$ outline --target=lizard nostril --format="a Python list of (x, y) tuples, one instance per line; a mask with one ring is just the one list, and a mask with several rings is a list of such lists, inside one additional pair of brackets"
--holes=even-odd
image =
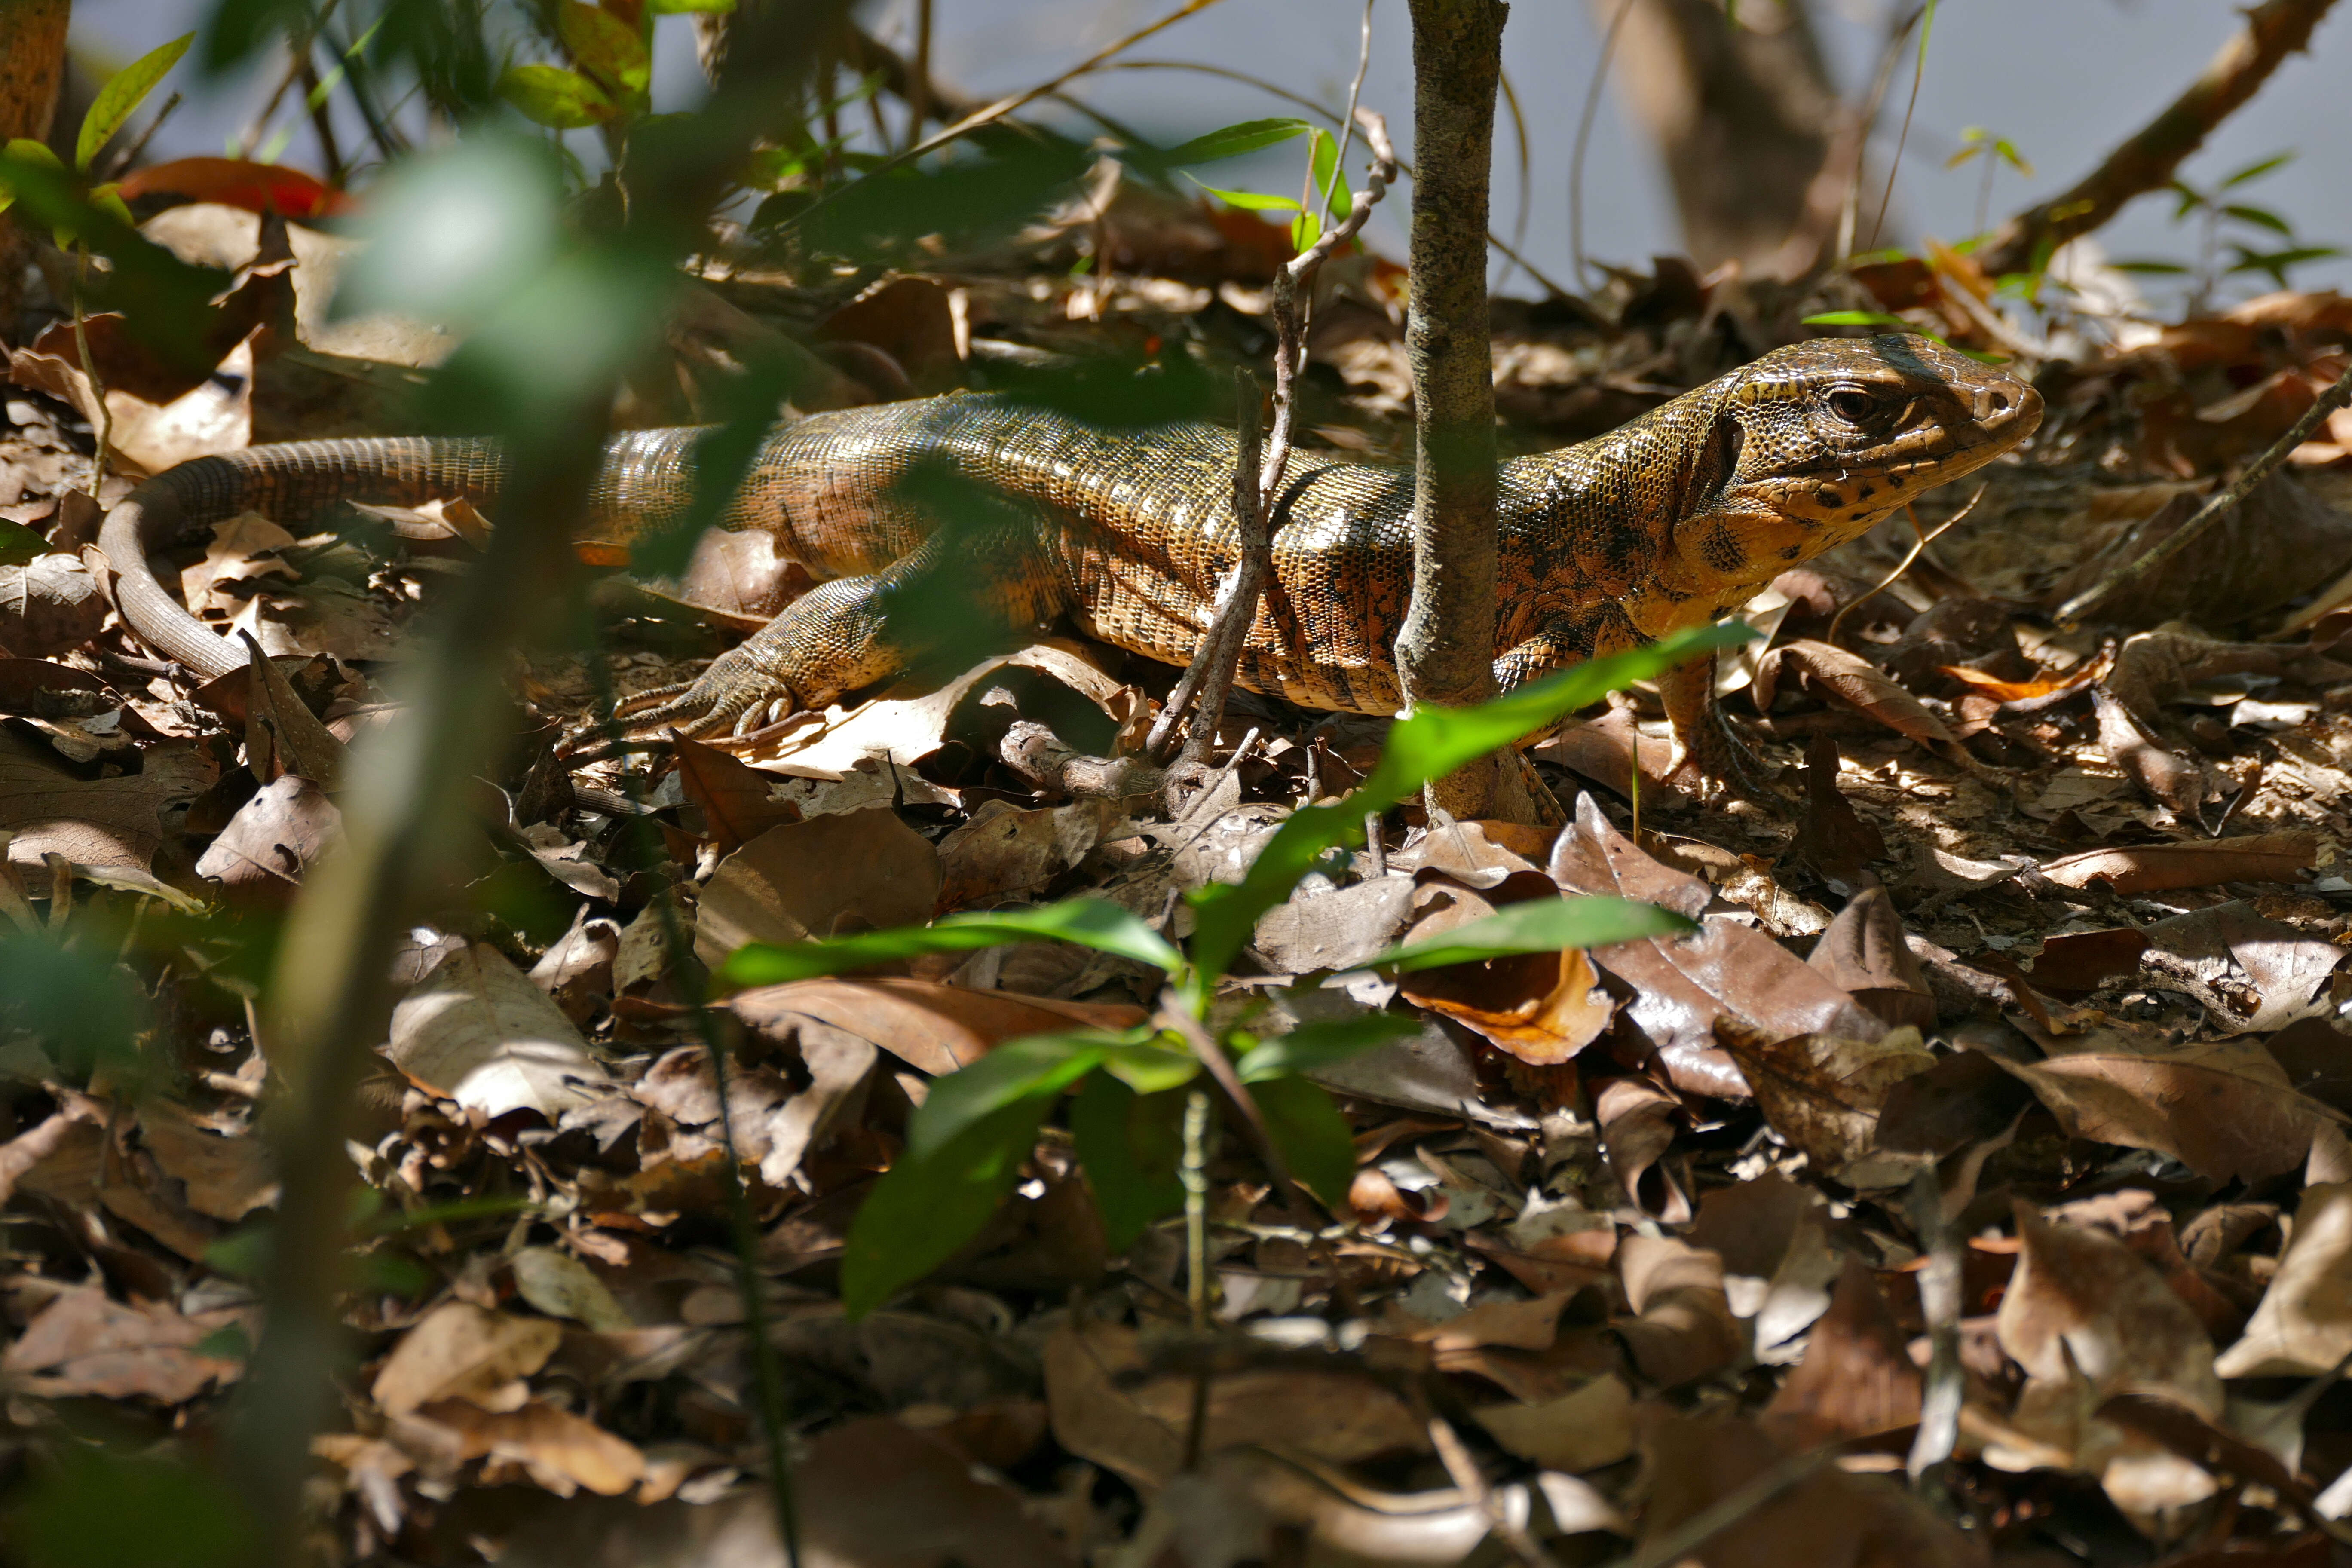
[(2009, 408), (2011, 400), (2005, 393), (1994, 392), (1990, 397), (1990, 405), (1996, 411), (2004, 411)]

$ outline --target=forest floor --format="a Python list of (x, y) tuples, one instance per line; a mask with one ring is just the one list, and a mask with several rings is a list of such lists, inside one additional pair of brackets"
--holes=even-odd
[[(2352, 416), (2336, 419), (2198, 551), (2071, 633), (2051, 606), (2163, 534), (2345, 371), (2352, 300), (2288, 292), (2170, 323), (2077, 317), (2054, 291), (1993, 342), (1982, 275), (1944, 250), (1792, 287), (1659, 266), (1582, 301), (1496, 302), (1496, 372), (1508, 450), (1582, 439), (1810, 330), (1807, 314), (1885, 309), (2035, 377), (2050, 413), (2025, 448), (1918, 507), (1927, 547), (1902, 522), (1784, 575), (1743, 613), (1764, 636), (1723, 663), (1723, 703), (1779, 778), (1759, 799), (1700, 807), (1656, 778), (1666, 740), (1654, 692), (1628, 691), (1532, 753), (1571, 821), (1556, 830), (1391, 813), (1381, 843), (1268, 915), (1221, 1005), (1265, 1031), (1385, 1009), (1418, 1031), (1318, 1072), (1348, 1116), (1357, 1168), (1344, 1205), (1278, 1190), (1238, 1127), (1209, 1131), (1207, 1330), (1197, 1329), (1181, 1217), (1118, 1247), (1058, 1119), (979, 1238), (919, 1285), (853, 1321), (837, 1288), (846, 1227), (936, 1079), (1011, 1037), (1146, 1016), (1158, 973), (1085, 948), (1017, 944), (739, 992), (714, 1005), (736, 1040), (728, 1095), (814, 1561), (856, 1565), (1536, 1561), (1806, 1568), (1963, 1563), (2323, 1564), (2352, 1544)], [(522, 744), (473, 804), (476, 872), (400, 957), (402, 999), (350, 1148), (370, 1194), (341, 1428), (319, 1441), (324, 1525), (350, 1563), (756, 1564), (778, 1560), (722, 1181), (728, 1151), (698, 998), (731, 950), (1097, 892), (1152, 922), (1241, 869), (1286, 815), (1368, 774), (1386, 724), (1236, 695), (1202, 792), (1181, 810), (1045, 793), (999, 756), (1016, 717), (1092, 753), (1130, 748), (1175, 673), (1063, 634), (955, 676), (575, 777), (549, 758), (598, 692), (675, 682), (807, 584), (740, 538), (709, 546), (677, 582), (600, 591), (610, 647), (515, 671)], [(345, 744), (390, 721), (407, 616), (474, 552), (463, 508), (289, 527), (248, 514), (177, 557), (188, 604), (277, 655), (291, 683), (195, 682), (122, 632), (89, 541), (122, 463), (90, 495), (93, 403), (66, 323), (16, 354), (0, 430), (0, 916), (59, 953), (60, 990), (0, 1033), (0, 1483), (25, 1487), (95, 1436), (148, 1456), (209, 1454), (259, 1328), (252, 1278), (276, 1189), (262, 1131), (275, 1075), (253, 1025), (272, 933), (341, 818), (255, 712), (296, 696)], [(787, 329), (877, 400), (990, 382), (1047, 353), (1261, 361), (1270, 229), (1133, 193), (996, 253), (815, 288), (716, 269), (667, 370), (632, 390), (629, 422), (684, 422), (729, 339)], [(385, 431), (398, 387), (438, 351), (399, 323), (324, 321), (338, 242), (297, 229), (284, 267), (247, 214), (188, 206), (148, 226), (182, 255), (224, 262), (297, 332), (246, 340), (211, 381), (142, 380), (134, 349), (105, 342), (121, 458), (148, 468), (250, 441)], [(1328, 268), (1305, 384), (1311, 441), (1388, 461), (1410, 457), (1397, 268), (1363, 255)], [(1700, 935), (1385, 975), (1362, 962), (1397, 941), (1554, 891), (1624, 891), (1697, 916)]]

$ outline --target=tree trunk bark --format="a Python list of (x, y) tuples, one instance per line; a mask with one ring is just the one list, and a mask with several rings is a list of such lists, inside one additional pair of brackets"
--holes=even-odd
[[(1664, 162), (1676, 202), (1686, 252), (1702, 271), (1736, 258), (1750, 272), (1771, 268), (1807, 210), (1808, 191), (1827, 160), (1838, 130), (1839, 104), (1804, 0), (1742, 0), (1737, 25), (1727, 20), (1720, 0), (1631, 0), (1618, 45), (1619, 83)], [(1628, 0), (1591, 0), (1598, 26), (1606, 27)]]
[[(61, 89), (71, 0), (0, 0), (0, 142), (17, 138), (47, 141)], [(18, 331), (26, 248), (13, 216), (0, 216), (0, 347), (14, 343)]]
[[(1413, 579), (1409, 616), (1396, 643), (1400, 675), (1410, 703), (1465, 707), (1494, 696), (1496, 612), (1496, 442), (1486, 279), (1489, 181), (1505, 5), (1498, 0), (1411, 0), (1415, 106), (1407, 349), (1416, 405)], [(1491, 757), (1432, 787), (1432, 802), (1458, 817), (1490, 814), (1499, 771)]]

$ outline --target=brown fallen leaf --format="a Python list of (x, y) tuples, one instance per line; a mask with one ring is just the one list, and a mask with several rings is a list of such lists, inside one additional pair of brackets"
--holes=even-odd
[(1813, 1323), (1802, 1361), (1789, 1374), (1759, 1420), (1763, 1428), (1792, 1448), (1802, 1449), (1898, 1430), (1918, 1422), (1923, 1378), (1907, 1352), (1907, 1341), (1869, 1268), (1850, 1254), (1844, 1260), (1828, 1310)]
[[(104, 312), (52, 326), (10, 357), (11, 380), (60, 396), (80, 409), (94, 429), (110, 421), (110, 446), (142, 474), (153, 475), (185, 460), (245, 447), (252, 439), (256, 338), (251, 332), (234, 345), (209, 374), (194, 378), (163, 370), (161, 358), (141, 348), (129, 335), (121, 314)], [(103, 399), (84, 369), (77, 324), (105, 385)]]
[(1726, 1300), (1720, 1256), (1673, 1238), (1633, 1235), (1620, 1242), (1618, 1263), (1633, 1318), (1618, 1320), (1612, 1326), (1642, 1374), (1662, 1387), (1677, 1387), (1717, 1372), (1738, 1360), (1745, 1348), (1745, 1337)]
[(88, 1287), (61, 1293), (47, 1302), (0, 1355), (0, 1371), (10, 1374), (13, 1385), (33, 1397), (149, 1398), (169, 1405), (184, 1403), (217, 1384), (235, 1380), (242, 1371), (241, 1360), (205, 1355), (197, 1348), (216, 1332), (241, 1321), (237, 1310), (226, 1310), (184, 1316), (165, 1302), (118, 1305), (99, 1287)]
[(833, 976), (740, 991), (728, 1000), (728, 1006), (745, 1026), (769, 1039), (782, 1040), (803, 1020), (816, 1020), (872, 1042), (927, 1075), (941, 1076), (976, 1060), (995, 1044), (1018, 1036), (1065, 1031), (1077, 1026), (1116, 1029), (1134, 1026), (1146, 1017), (1144, 1009), (1126, 1005), (1069, 1002), (904, 977)]
[(679, 781), (688, 798), (700, 807), (713, 848), (724, 858), (770, 829), (800, 821), (803, 816), (796, 804), (772, 798), (778, 776), (751, 767), (720, 750), (683, 736), (673, 742)]
[(18, 564), (0, 565), (0, 648), (17, 658), (37, 659), (82, 646), (98, 634), (106, 621), (107, 603), (97, 578), (78, 554), (47, 553)]
[(1295, 975), (1354, 968), (1398, 941), (1412, 916), (1415, 887), (1411, 876), (1391, 875), (1339, 888), (1302, 887), (1258, 920), (1250, 950), (1270, 973)]
[(886, 807), (873, 807), (770, 828), (721, 862), (700, 896), (695, 927), (696, 955), (713, 969), (739, 947), (751, 942), (786, 943), (824, 938), (845, 931), (926, 923), (934, 913), (940, 882), (940, 858), (934, 847)]
[[(92, 718), (125, 705), (122, 698), (100, 675), (39, 658), (0, 658), (0, 712), (55, 721)], [(0, 646), (8, 642), (6, 633), (0, 630)]]
[(980, 904), (1040, 889), (1092, 852), (1116, 812), (1113, 802), (1088, 800), (1065, 805), (1022, 810), (1003, 802), (988, 802), (937, 844), (941, 879), (937, 905), (942, 911)]
[(184, 1107), (158, 1099), (142, 1104), (139, 1112), (142, 1142), (165, 1174), (182, 1182), (190, 1209), (232, 1225), (244, 1220), (253, 1210), (276, 1203), (278, 1189), (263, 1140), (250, 1132), (226, 1137), (201, 1126)]
[(53, 756), (9, 733), (0, 733), (0, 829), (13, 833), (6, 854), (13, 864), (40, 866), (46, 855), (58, 853), (77, 865), (105, 870), (147, 872), (166, 835), (164, 814), (191, 802), (213, 783), (215, 767), (197, 748), (183, 745), (157, 745), (145, 751), (142, 773), (111, 778), (83, 780), (59, 764)]
[(1862, 819), (1836, 784), (1841, 758), (1834, 739), (1817, 734), (1808, 742), (1803, 775), (1806, 792), (1806, 807), (1789, 853), (1815, 870), (1834, 886), (1855, 887), (1863, 880), (1866, 865), (1885, 859), (1888, 850), (1880, 830)]
[[(1579, 949), (1557, 953), (1525, 953), (1481, 962), (1436, 966), (1401, 976), (1398, 991), (1410, 1001), (1454, 1019), (1520, 1061), (1540, 1067), (1568, 1061), (1605, 1030), (1615, 1010), (1615, 1001), (1601, 987), (1588, 954)], [(1557, 888), (1541, 871), (1511, 872), (1485, 894), (1454, 883), (1453, 878), (1424, 870), (1417, 900), (1429, 900), (1427, 910), (1408, 931), (1409, 941), (1428, 941), (1514, 902), (1556, 896)]]
[(2241, 1339), (2220, 1355), (2215, 1370), (2223, 1378), (2325, 1375), (2352, 1349), (2352, 1184), (2307, 1187), (2298, 1208), (2291, 1241)]
[(2274, 1175), (2304, 1163), (2318, 1126), (2342, 1118), (2294, 1089), (2275, 1058), (2250, 1039), (2193, 1044), (2161, 1053), (2090, 1047), (2028, 1063), (1993, 1058), (2031, 1088), (2069, 1136), (2165, 1152), (2215, 1181)]
[(342, 839), (341, 815), (319, 784), (289, 773), (263, 788), (245, 803), (195, 863), (198, 874), (236, 889), (270, 889), (291, 892), (316, 861)]
[(554, 1122), (567, 1110), (586, 1104), (610, 1075), (574, 1026), (535, 984), (493, 947), (472, 942), (447, 955), (395, 1005), (385, 1053), (401, 1071), (425, 1089), (493, 1119), (527, 1107)]
[(2137, 717), (2102, 686), (2093, 686), (2092, 696), (2098, 724), (2099, 744), (2110, 763), (2128, 774), (2150, 800), (2190, 820), (2215, 793), (2205, 771), (2196, 761), (2165, 747)]
[(2212, 886), (2227, 882), (2291, 882), (2313, 865), (2318, 849), (2315, 837), (2305, 833), (2282, 833), (2157, 845), (2095, 848), (2044, 863), (2040, 874), (2061, 886), (2083, 890), (2102, 883), (2120, 896)]
[(2200, 1500), (2214, 1489), (2210, 1478), (2158, 1445), (2101, 1420), (2094, 1414), (2107, 1396), (2123, 1391), (2155, 1390), (2211, 1419), (2222, 1414), (2223, 1393), (2205, 1329), (2150, 1266), (2116, 1242), (2088, 1231), (2049, 1222), (2028, 1204), (2017, 1205), (2020, 1260), (1994, 1319), (2000, 1345), (2028, 1373), (2007, 1423), (2041, 1452), (1995, 1439), (1986, 1442), (1985, 1459), (1999, 1468), (2023, 1469), (2064, 1455), (2074, 1468), (2099, 1477), (2110, 1496), (2126, 1513), (2150, 1519)]
[[(1730, 1018), (1757, 1040), (1774, 1041), (1815, 1034), (1850, 1039), (1874, 1038), (1884, 1030), (1846, 994), (1762, 932), (1721, 918), (1708, 918), (1695, 934), (1643, 940), (1592, 951), (1593, 962), (1637, 992), (1623, 1012), (1659, 1048), (1663, 1062), (1680, 1086), (1719, 1096), (1745, 1098), (1745, 1083), (1716, 1046), (1717, 1020)], [(1573, 823), (1560, 835), (1549, 868), (1566, 892), (1618, 895), (1661, 905), (1696, 919), (1703, 916), (1712, 894), (1704, 881), (1660, 865), (1615, 830), (1589, 795), (1580, 796)]]
[(1727, 1042), (1769, 1123), (1821, 1170), (1851, 1186), (1874, 1189), (1903, 1184), (1916, 1173), (1916, 1159), (1880, 1152), (1875, 1136), (1880, 1111), (1894, 1087), (1936, 1064), (1916, 1028), (1907, 1027), (1855, 1039), (1824, 1035), (1802, 1036), (1765, 1044), (1731, 1037)]
[(1753, 696), (1759, 710), (1769, 712), (1780, 680), (1801, 675), (1818, 690), (1941, 755), (1958, 760), (1966, 756), (1965, 750), (1942, 720), (1895, 679), (1858, 656), (1827, 643), (1800, 639), (1773, 647), (1759, 660)]
[(1506, 1450), (1549, 1469), (1578, 1474), (1613, 1464), (1633, 1453), (1636, 1444), (1633, 1396), (1623, 1381), (1606, 1373), (1559, 1399), (1531, 1404), (1501, 1404), (1480, 1406), (1475, 1412), (1479, 1422)]
[(2086, 997), (2108, 982), (2137, 973), (2140, 958), (2148, 946), (2148, 938), (2138, 929), (2127, 927), (2107, 930), (2061, 933), (2045, 938), (2029, 973), (2033, 987), (2071, 1002)]
[(537, 1399), (512, 1409), (488, 1410), (466, 1398), (444, 1398), (418, 1405), (409, 1418), (427, 1421), (456, 1435), (459, 1459), (483, 1458), (517, 1465), (539, 1485), (565, 1498), (581, 1489), (604, 1496), (619, 1496), (635, 1489), (646, 1474), (645, 1457), (638, 1448), (584, 1417)]
[(1857, 891), (1818, 938), (1806, 962), (1890, 1029), (1906, 1026), (1926, 1031), (1937, 1023), (1937, 1004), (1921, 965), (1911, 951), (1892, 898), (1874, 881)]
[(2332, 1015), (2334, 1000), (2325, 993), (2329, 977), (2347, 957), (2347, 949), (2260, 914), (2251, 901), (2236, 900), (2173, 916), (2149, 924), (2139, 932), (2147, 944), (2139, 964), (2155, 984), (2184, 988), (2204, 1005), (2214, 1025), (2226, 1034), (2276, 1031), (2304, 1017)]
[(436, 1401), (491, 1395), (543, 1367), (562, 1342), (562, 1327), (555, 1320), (497, 1312), (467, 1302), (449, 1300), (432, 1310), (404, 1334), (373, 1380), (371, 1395), (388, 1415), (406, 1415)]
[(1663, 1161), (1685, 1119), (1681, 1098), (1643, 1078), (1625, 1077), (1609, 1080), (1595, 1096), (1593, 1114), (1612, 1171), (1625, 1195), (1638, 1209), (1664, 1224), (1683, 1225), (1693, 1216), (1690, 1200), (1674, 1167)]
[[(1981, 1568), (1990, 1559), (1980, 1537), (1960, 1532), (1904, 1489), (1881, 1477), (1853, 1476), (1828, 1465), (1813, 1469), (1671, 1561), (1710, 1568)], [(1645, 1424), (1641, 1448), (1654, 1485), (1641, 1520), (1643, 1561), (1654, 1557), (1661, 1543), (1711, 1506), (1735, 1495), (1791, 1458), (1767, 1432), (1736, 1417), (1709, 1419), (1660, 1413)]]
[[(1069, 1452), (1151, 1489), (1164, 1485), (1185, 1466), (1186, 1436), (1198, 1380), (1185, 1373), (1162, 1373), (1136, 1380), (1146, 1362), (1136, 1331), (1100, 1323), (1062, 1325), (1048, 1339), (1044, 1356), (1046, 1394), (1055, 1436)], [(1207, 1456), (1238, 1445), (1292, 1447), (1315, 1458), (1343, 1463), (1391, 1452), (1426, 1452), (1427, 1431), (1402, 1398), (1376, 1381), (1348, 1371), (1258, 1368), (1221, 1374), (1212, 1381), (1200, 1452)]]

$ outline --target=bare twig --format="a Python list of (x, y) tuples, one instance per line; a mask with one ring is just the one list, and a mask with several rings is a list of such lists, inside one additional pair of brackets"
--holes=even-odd
[(2306, 47), (2312, 30), (2335, 0), (2267, 0), (2245, 12), (2245, 23), (2189, 88), (2072, 188), (2011, 218), (1977, 255), (1990, 276), (2021, 271), (2032, 265), (2036, 256), (2103, 226), (2134, 196), (2166, 186), (2179, 165), (2227, 116), (2251, 99), (2288, 54)]
[(1590, 289), (1592, 283), (1591, 266), (1583, 240), (1583, 171), (1588, 144), (1608, 71), (1622, 26), (1638, 0), (1622, 0), (1604, 34), (1580, 116), (1570, 158), (1569, 190), (1570, 243), (1578, 286)]
[(1523, 1522), (1514, 1519), (1507, 1506), (1486, 1476), (1460, 1436), (1444, 1416), (1426, 1410), (1426, 1398), (1423, 1398), (1426, 1425), (1433, 1445), (1454, 1486), (1476, 1503), (1487, 1521), (1494, 1536), (1524, 1568), (1559, 1568), (1556, 1560), (1537, 1542)]
[(1874, 247), (1888, 212), (1894, 185), (1915, 113), (1925, 68), (1936, 0), (1927, 0), (1922, 11), (1922, 33), (1912, 87), (1894, 155), (1890, 163), (1885, 191), (1865, 248)]
[(2055, 617), (2060, 626), (2069, 629), (2157, 570), (2180, 555), (2267, 478), (2335, 412), (2352, 402), (2352, 369), (2347, 369), (2281, 437), (2250, 464), (2232, 483), (2211, 498), (2170, 536), (2143, 554), (2125, 563), (2059, 607)]
[(1930, 1360), (1926, 1377), (1918, 1429), (1906, 1464), (1914, 1486), (1926, 1486), (1933, 1471), (1951, 1458), (1958, 1441), (1965, 1385), (1959, 1356), (1959, 1321), (1962, 1289), (1959, 1229), (1944, 1212), (1944, 1197), (1934, 1163), (1925, 1165), (1912, 1185), (1909, 1205), (1914, 1228), (1927, 1247), (1927, 1259), (1918, 1284), (1930, 1344)]
[(132, 142), (107, 160), (102, 177), (106, 182), (115, 180), (134, 164), (161, 127), (184, 102), (183, 93), (174, 90), (149, 120)]
[(1014, 721), (998, 745), (998, 758), (1009, 768), (1039, 787), (1077, 798), (1117, 799), (1158, 794), (1165, 785), (1165, 773), (1135, 757), (1097, 757), (1076, 752), (1045, 725), (1025, 720)]
[(1269, 292), (1269, 313), (1276, 332), (1273, 425), (1262, 456), (1256, 446), (1256, 388), (1245, 371), (1236, 374), (1242, 418), (1233, 499), (1240, 545), (1234, 574), (1189, 666), (1155, 723), (1147, 749), (1154, 758), (1168, 756), (1178, 726), (1190, 711), (1195, 715), (1187, 731), (1186, 757), (1201, 763), (1219, 722), (1261, 595), (1272, 574), (1272, 516), (1289, 460), (1297, 414), (1297, 384), (1305, 355), (1305, 320), (1300, 299), (1324, 260), (1357, 236), (1399, 172), (1384, 121), (1377, 112), (1358, 109), (1356, 114), (1375, 160), (1365, 190), (1355, 194), (1353, 209), (1339, 224), (1326, 227), (1312, 246), (1276, 271)]
[(1853, 252), (1870, 138), (1910, 32), (1925, 16), (1925, 5), (1914, 5), (1907, 14), (1892, 17), (1870, 85), (1861, 99), (1847, 105), (1841, 112), (1821, 169), (1809, 187), (1803, 210), (1774, 260), (1774, 268), (1782, 278), (1802, 278), (1821, 258), (1826, 244), (1833, 259), (1842, 260)]
[(1916, 534), (1914, 544), (1894, 569), (1868, 592), (1841, 606), (1829, 626), (1822, 640), (1834, 645), (1843, 620), (1853, 608), (1891, 587), (1904, 575), (1933, 541), (1970, 515), (1990, 488), (1983, 486), (1958, 511), (1931, 531), (1919, 531), (1916, 511), (1909, 511)]

